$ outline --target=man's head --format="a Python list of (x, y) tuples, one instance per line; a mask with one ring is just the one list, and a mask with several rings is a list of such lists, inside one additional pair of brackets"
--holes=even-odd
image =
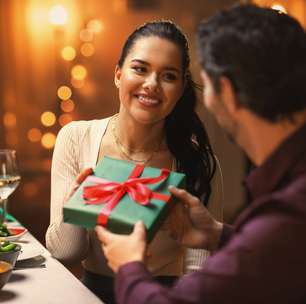
[[(229, 84), (238, 107), (246, 109), (261, 118), (272, 123), (291, 118), (295, 113), (306, 109), (306, 34), (302, 27), (294, 18), (271, 9), (258, 7), (253, 5), (242, 5), (216, 14), (207, 21), (201, 23), (198, 32), (199, 53), (204, 78), (212, 83), (212, 87), (217, 96), (221, 91), (224, 83)], [(206, 97), (205, 104), (216, 114), (218, 105), (212, 100), (211, 105)], [(228, 128), (234, 128), (231, 122), (220, 122)], [(222, 104), (222, 97), (218, 102)]]

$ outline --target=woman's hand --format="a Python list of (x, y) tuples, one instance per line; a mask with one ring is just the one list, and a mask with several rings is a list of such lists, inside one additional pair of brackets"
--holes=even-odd
[(79, 187), (81, 183), (85, 180), (87, 176), (91, 175), (93, 173), (93, 169), (91, 168), (86, 168), (77, 176), (75, 181), (72, 187), (70, 192), (69, 192), (65, 198), (65, 202), (69, 200), (69, 199), (75, 192)]
[(95, 230), (100, 241), (102, 249), (106, 258), (107, 258), (109, 267), (115, 272), (123, 265), (127, 263), (135, 261), (144, 262), (146, 249), (146, 231), (143, 222), (140, 221), (135, 224), (133, 232), (129, 235), (123, 235), (115, 234), (110, 232), (102, 226), (96, 226)]
[(179, 200), (178, 205), (185, 215), (177, 218), (176, 223), (169, 225), (171, 236), (185, 246), (193, 248), (203, 248), (211, 251), (216, 249), (218, 245), (222, 231), (223, 224), (215, 220), (203, 205), (198, 198), (192, 195), (185, 190), (170, 186), (169, 191)]

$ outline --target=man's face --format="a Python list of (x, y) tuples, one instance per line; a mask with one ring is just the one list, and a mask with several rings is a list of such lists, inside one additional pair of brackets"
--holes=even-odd
[(202, 82), (204, 87), (203, 94), (203, 102), (206, 107), (209, 111), (213, 115), (217, 122), (222, 128), (231, 140), (232, 141), (237, 139), (237, 124), (228, 110), (225, 103), (229, 97), (226, 93), (223, 92), (223, 85), (220, 86), (220, 92), (217, 92), (211, 79), (205, 71), (206, 70), (202, 70), (201, 73)]

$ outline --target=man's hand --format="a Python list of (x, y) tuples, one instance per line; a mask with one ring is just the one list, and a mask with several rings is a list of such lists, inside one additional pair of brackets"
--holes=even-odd
[(137, 261), (143, 262), (145, 257), (146, 245), (146, 233), (144, 224), (141, 221), (136, 223), (134, 227), (134, 231), (129, 235), (120, 235), (109, 232), (108, 230), (101, 226), (96, 226), (95, 230), (97, 234), (98, 238), (101, 242), (102, 249), (110, 267), (116, 273), (120, 267), (125, 264), (130, 262)]
[(169, 190), (179, 201), (184, 205), (187, 216), (181, 217), (185, 220), (182, 222), (178, 221), (176, 225), (177, 228), (170, 232), (173, 237), (183, 245), (194, 248), (203, 248), (211, 251), (216, 249), (220, 240), (223, 224), (215, 220), (203, 205), (198, 198), (192, 195), (185, 190), (170, 186)]

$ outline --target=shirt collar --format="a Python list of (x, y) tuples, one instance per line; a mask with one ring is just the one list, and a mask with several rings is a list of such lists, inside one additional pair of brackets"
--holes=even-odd
[(306, 147), (306, 124), (305, 124), (281, 143), (279, 147), (272, 153), (262, 165), (253, 170), (245, 180), (249, 193), (251, 199), (255, 199), (260, 196), (272, 191), (279, 184), (281, 180), (289, 169), (293, 166), (295, 161), (299, 158), (300, 155), (305, 153)]

